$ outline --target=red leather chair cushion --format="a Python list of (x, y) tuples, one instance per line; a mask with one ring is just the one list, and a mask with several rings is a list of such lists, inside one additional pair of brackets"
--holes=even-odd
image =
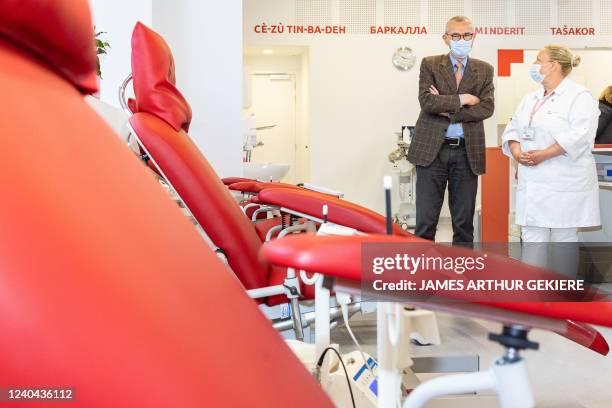
[(223, 178), (222, 181), (224, 184), (228, 186), (235, 183), (249, 181), (257, 181), (251, 179), (240, 177), (225, 177), (227, 178)]
[(138, 137), (162, 171), (166, 179), (171, 183), (213, 242), (225, 252), (228, 258), (228, 262), (240, 280), (247, 289), (259, 288), (267, 285), (268, 277), (268, 264), (258, 261), (258, 251), (261, 245), (261, 241), (253, 227), (209, 163), (184, 131), (177, 131), (158, 117), (148, 113), (135, 113), (129, 121)]
[[(471, 251), (464, 248), (440, 246), (416, 237), (408, 239), (390, 236), (374, 235), (365, 236), (322, 236), (318, 237), (306, 236), (293, 236), (265, 243), (262, 250), (263, 257), (269, 262), (274, 265), (306, 270), (358, 281), (362, 279), (361, 249), (363, 243), (374, 242), (404, 243), (409, 242), (421, 242), (428, 243), (437, 249), (439, 254), (457, 255), (459, 251)], [(486, 305), (508, 310), (558, 319), (565, 319), (612, 327), (612, 302), (520, 302), (487, 302)], [(522, 264), (516, 260), (493, 254), (488, 254), (487, 261), (487, 268), (497, 269), (522, 267), (537, 270), (541, 269), (534, 266)]]
[(87, 0), (2, 0), (0, 4), (0, 38), (4, 38), (21, 50), (41, 60), (51, 69), (57, 72), (78, 89), (84, 93), (93, 93), (97, 91), (98, 87), (96, 72), (96, 56), (93, 26)]
[(164, 39), (158, 34), (140, 22), (135, 25), (132, 37), (132, 55), (131, 60), (134, 92), (136, 97), (136, 101), (133, 112), (146, 112), (154, 115), (164, 120), (177, 131), (181, 129), (188, 131), (192, 116), (191, 108), (176, 86), (174, 60), (170, 49)]
[(285, 183), (277, 182), (271, 182), (249, 181), (242, 181), (228, 185), (230, 190), (245, 192), (250, 193), (258, 193), (264, 189), (271, 188), (284, 188), (296, 190), (303, 190), (305, 188), (294, 185)]
[[(396, 237), (371, 235), (350, 237), (330, 236), (317, 237), (295, 236), (265, 243), (260, 254), (275, 266), (290, 267), (358, 281), (361, 280), (361, 251), (363, 243), (372, 242), (402, 243), (411, 242), (422, 242), (437, 248), (440, 252), (457, 250), (455, 248), (439, 247), (433, 243), (414, 237), (409, 240)], [(497, 303), (488, 302), (480, 305), (479, 315), (484, 318), (489, 312), (494, 320), (500, 319), (500, 312), (494, 309), (502, 309), (509, 312), (502, 312), (510, 323), (515, 316), (513, 312), (542, 316), (551, 319), (564, 320), (565, 326), (555, 329), (556, 333), (565, 337), (598, 353), (606, 356), (609, 351), (609, 345), (601, 334), (587, 323), (598, 324), (608, 326), (612, 326), (612, 304), (599, 302), (595, 303), (529, 302)], [(503, 267), (504, 259), (497, 255), (496, 265)], [(516, 261), (508, 259), (515, 267)]]
[[(258, 235), (262, 242), (265, 242), (266, 237), (270, 229), (281, 224), (281, 217), (275, 217), (273, 218), (267, 219), (255, 222), (253, 225)], [(278, 231), (273, 234), (273, 238), (277, 236), (280, 231)]]
[[(250, 206), (244, 211), (246, 216), (249, 220), (252, 220), (253, 213), (258, 209), (259, 209), (259, 206)], [(245, 207), (250, 204), (256, 204), (253, 200), (252, 198), (248, 200), (240, 203), (241, 207)], [(257, 219), (263, 219), (267, 218), (267, 216), (266, 212), (261, 212), (257, 215)]]
[(376, 242), (403, 243), (413, 242), (418, 243), (434, 243), (415, 236), (411, 236), (406, 238), (394, 236), (378, 235), (342, 236), (327, 236), (295, 235), (263, 244), (261, 255), (267, 262), (273, 265), (285, 267), (292, 267), (312, 272), (317, 272), (351, 280), (361, 280), (362, 275), (361, 252), (361, 243)]
[[(136, 407), (280, 407), (290, 402), (295, 407), (332, 407), (330, 401), (225, 266), (215, 256), (181, 212), (145, 168), (86, 103), (74, 85), (0, 40), (0, 184), (6, 192), (0, 201), (0, 346), (2, 387), (74, 387), (77, 400), (56, 406), (129, 408)], [(51, 402), (23, 401), (5, 406), (33, 407), (54, 406)], [(18, 4), (31, 13), (28, 0)], [(45, 166), (36, 165), (36, 158), (44, 158)]]
[[(310, 191), (302, 189), (301, 190), (281, 188), (266, 188), (258, 193), (258, 203), (288, 208), (318, 218), (322, 218), (322, 208), (324, 204), (328, 205), (328, 220), (334, 223), (353, 228), (365, 233), (373, 233), (384, 234), (386, 230), (386, 219), (379, 214), (366, 208), (330, 195)], [(393, 229), (394, 235), (411, 237), (412, 235), (394, 224)]]

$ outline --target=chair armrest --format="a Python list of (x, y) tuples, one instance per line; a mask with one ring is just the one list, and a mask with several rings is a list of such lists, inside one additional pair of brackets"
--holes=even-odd
[(361, 255), (362, 243), (404, 243), (417, 242), (426, 244), (431, 242), (414, 236), (406, 238), (382, 235), (365, 235), (343, 236), (332, 235), (324, 236), (316, 236), (312, 234), (286, 237), (282, 239), (264, 243), (259, 256), (271, 264), (311, 272), (317, 272), (330, 276), (360, 281), (362, 274)]
[[(327, 276), (352, 281), (359, 287), (362, 276), (361, 252), (363, 243), (427, 243), (441, 255), (455, 256), (459, 253), (475, 253), (470, 249), (439, 245), (416, 237), (405, 239), (399, 237), (375, 235), (353, 236), (327, 236), (301, 235), (264, 243), (259, 256), (272, 264), (312, 273), (317, 272)], [(462, 313), (462, 307), (471, 304), (473, 308), (482, 309), (478, 317), (496, 321), (500, 321), (500, 316), (508, 316), (507, 322), (512, 322), (518, 316), (535, 316), (534, 322), (552, 322), (552, 324), (534, 325), (554, 332), (605, 356), (609, 349), (608, 344), (599, 332), (588, 324), (593, 324), (612, 327), (612, 302), (534, 302), (517, 300), (516, 302), (454, 302), (442, 303), (446, 312)], [(511, 268), (515, 271), (519, 268), (527, 268), (548, 273), (545, 269), (525, 264), (501, 255), (489, 253), (487, 263), (490, 269)], [(434, 299), (431, 303), (422, 303), (420, 307), (436, 309), (436, 303)], [(375, 293), (368, 293), (368, 297), (374, 299), (381, 294)], [(384, 280), (384, 274), (377, 277)]]
[(237, 183), (242, 182), (257, 181), (252, 179), (240, 177), (225, 177), (227, 178), (222, 178), (222, 182), (227, 186)]
[(279, 188), (301, 190), (304, 188), (294, 185), (285, 183), (275, 182), (244, 181), (231, 184), (227, 187), (231, 190), (249, 193), (257, 194), (264, 189), (269, 188)]
[(344, 198), (344, 193), (340, 192), (324, 187), (308, 183), (304, 183), (302, 186), (307, 190), (330, 195), (340, 198)]
[[(380, 214), (361, 206), (324, 193), (319, 193), (303, 189), (265, 188), (258, 193), (258, 202), (260, 203), (284, 208), (314, 219), (318, 221), (323, 219), (322, 209), (324, 205), (328, 205), (328, 221), (333, 223), (352, 228), (364, 233), (381, 234), (386, 234), (386, 219)], [(394, 224), (393, 229), (394, 235), (408, 237), (412, 235)]]

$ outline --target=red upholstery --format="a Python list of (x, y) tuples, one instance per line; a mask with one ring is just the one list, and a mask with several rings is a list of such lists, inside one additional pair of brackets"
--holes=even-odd
[(246, 192), (251, 193), (258, 193), (264, 189), (271, 188), (284, 188), (296, 190), (303, 190), (305, 188), (294, 185), (285, 183), (277, 182), (271, 182), (249, 181), (244, 181), (235, 183), (229, 185), (229, 189), (236, 191)]
[[(306, 407), (332, 407), (331, 403), (227, 269), (209, 249), (186, 218), (149, 173), (83, 99), (72, 82), (0, 40), (0, 182), (5, 192), (0, 201), (0, 328), (0, 376), (3, 387), (74, 387), (76, 400), (64, 405), (77, 407), (221, 407), (228, 406), (271, 407), (287, 405)], [(81, 22), (69, 20), (65, 26), (52, 25), (33, 38), (70, 31)], [(17, 8), (7, 13), (39, 13), (28, 0), (8, 1)], [(29, 401), (5, 405), (24, 407), (54, 406), (54, 403)], [(52, 1), (57, 7), (76, 4), (82, 8), (86, 1)], [(66, 49), (73, 49), (77, 44), (64, 37)], [(43, 157), (45, 166), (37, 166), (34, 159)], [(53, 21), (52, 9), (45, 8), (47, 18)], [(0, 18), (7, 18), (6, 0)]]
[[(130, 123), (141, 141), (162, 170), (164, 175), (171, 183), (213, 242), (225, 252), (230, 266), (247, 290), (276, 284), (279, 278), (279, 272), (272, 277), (269, 265), (258, 259), (258, 252), (262, 242), (261, 235), (268, 230), (262, 227), (259, 232), (244, 215), (226, 187), (222, 183), (212, 167), (184, 131), (177, 132), (161, 119), (147, 113), (137, 113), (130, 118)], [(270, 305), (287, 302), (286, 296), (263, 299)], [(304, 298), (311, 299), (314, 291), (304, 291)], [(280, 219), (274, 219), (269, 223), (279, 223)]]
[(251, 179), (240, 177), (225, 177), (227, 178), (223, 178), (222, 181), (224, 184), (228, 186), (235, 183), (241, 182), (256, 181)]
[[(259, 206), (251, 206), (247, 208), (246, 207), (245, 214), (249, 220), (252, 220), (253, 213), (258, 209), (259, 209)], [(257, 204), (252, 200), (254, 199), (249, 199), (249, 200), (241, 202), (240, 205), (243, 209), (250, 204)], [(261, 212), (257, 215), (257, 219), (263, 219), (267, 218), (267, 216), (266, 212)]]
[[(361, 249), (363, 243), (385, 242), (389, 243), (428, 242), (415, 237), (408, 240), (398, 237), (375, 235), (366, 236), (317, 236), (292, 236), (264, 244), (261, 256), (274, 265), (299, 269), (357, 281), (362, 279)], [(593, 329), (583, 323), (587, 323), (612, 327), (612, 302), (598, 302), (594, 303), (582, 302), (571, 303), (567, 302), (486, 302), (487, 306), (555, 319), (570, 320), (567, 332), (559, 333), (598, 352), (608, 352), (607, 342)], [(514, 268), (517, 264), (525, 268), (539, 269), (499, 255), (488, 254), (487, 265), (492, 268), (503, 267), (503, 263), (512, 263)], [(471, 251), (464, 248), (442, 246), (429, 242), (431, 246), (437, 248), (440, 254), (445, 252), (455, 254), (459, 251)]]
[(434, 244), (430, 241), (414, 236), (404, 237), (380, 235), (338, 236), (292, 236), (264, 244), (260, 254), (265, 260), (273, 265), (294, 268), (313, 272), (317, 272), (346, 279), (361, 280), (362, 273), (361, 256), (361, 244), (371, 242), (407, 243), (408, 242)]
[(609, 354), (609, 345), (606, 340), (599, 331), (587, 324), (579, 323), (570, 320), (566, 320), (566, 331), (563, 333), (558, 333), (579, 344), (583, 345), (600, 354), (605, 355)]
[[(265, 242), (266, 237), (270, 229), (281, 224), (281, 217), (275, 217), (268, 219), (262, 220), (255, 223), (253, 225), (261, 241)], [(277, 236), (279, 232), (273, 233), (273, 237)]]
[(26, 53), (31, 57), (36, 57), (84, 93), (92, 93), (97, 91), (98, 87), (96, 72), (96, 59), (93, 26), (87, 0), (1, 0), (0, 5), (0, 36)]
[[(171, 125), (164, 110), (186, 112), (184, 99), (174, 84), (174, 67), (171, 51), (161, 36), (139, 23), (134, 30), (132, 61), (133, 76), (139, 112), (130, 117), (130, 123), (151, 157), (161, 169), (165, 178), (171, 183), (211, 240), (225, 252), (230, 266), (246, 289), (251, 289), (269, 286), (270, 271), (267, 263), (259, 261), (258, 256), (261, 240), (256, 230), (244, 214), (207, 160), (183, 130)], [(149, 92), (156, 93), (159, 86), (158, 80), (162, 80), (163, 89), (171, 90), (169, 99), (163, 93), (154, 98), (148, 96)], [(147, 100), (152, 103), (162, 101), (149, 111), (142, 110), (150, 104), (143, 104), (141, 100)]]
[[(283, 207), (322, 219), (322, 208), (323, 204), (328, 204), (328, 221), (356, 229), (362, 232), (384, 234), (386, 230), (386, 219), (378, 213), (358, 205), (333, 196), (310, 191), (280, 188), (267, 188), (259, 192), (257, 201), (261, 204)], [(413, 236), (394, 224), (393, 229), (395, 235), (409, 237)]]
[(148, 112), (164, 120), (177, 131), (181, 129), (188, 131), (192, 116), (191, 108), (183, 96), (176, 87), (174, 62), (172, 54), (165, 40), (158, 34), (140, 22), (135, 25), (132, 37), (132, 66), (133, 84), (136, 101), (132, 106), (134, 112)]
[(136, 113), (130, 118), (129, 122), (152, 158), (161, 169), (165, 177), (173, 186), (212, 241), (224, 251), (227, 256), (229, 265), (247, 289), (259, 288), (267, 285), (268, 277), (268, 264), (259, 262), (257, 253), (262, 243), (250, 221), (246, 218), (226, 187), (206, 159), (184, 131), (176, 131), (164, 121), (148, 113)]

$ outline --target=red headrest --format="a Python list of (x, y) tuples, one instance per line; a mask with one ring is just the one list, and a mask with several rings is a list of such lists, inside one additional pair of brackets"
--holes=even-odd
[(136, 97), (135, 112), (146, 112), (154, 115), (164, 120), (177, 131), (181, 129), (188, 131), (192, 115), (190, 106), (176, 87), (174, 61), (170, 48), (161, 36), (143, 24), (138, 22), (134, 29), (132, 37), (132, 56), (131, 60), (134, 92)]
[(94, 32), (87, 0), (1, 0), (0, 5), (0, 36), (32, 55), (42, 60), (84, 93), (92, 93), (98, 90), (96, 72), (96, 53), (94, 43)]

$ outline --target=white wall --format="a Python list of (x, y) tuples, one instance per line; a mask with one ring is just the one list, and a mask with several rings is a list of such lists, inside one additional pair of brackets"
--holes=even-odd
[(131, 34), (136, 21), (140, 21), (158, 31), (168, 42), (173, 51), (176, 62), (178, 86), (185, 95), (192, 107), (194, 115), (190, 133), (199, 147), (204, 153), (221, 176), (242, 175), (242, 157), (241, 150), (242, 126), (241, 122), (242, 106), (242, 3), (237, 0), (220, 2), (207, 0), (128, 0), (89, 0), (97, 30), (109, 32), (104, 38), (112, 47), (108, 56), (102, 58), (101, 99), (118, 107), (117, 90), (124, 77), (130, 72)]
[(153, 28), (166, 38), (172, 48), (177, 69), (177, 84), (193, 108), (193, 119), (189, 133), (221, 177), (242, 175), (242, 2), (238, 0), (230, 0), (221, 2), (209, 0), (153, 0)]
[[(383, 175), (394, 174), (394, 168), (387, 158), (390, 152), (396, 149), (396, 133), (404, 125), (415, 125), (419, 112), (417, 100), (418, 86), (418, 65), (409, 72), (399, 72), (391, 63), (392, 54), (397, 48), (405, 45), (411, 47), (418, 57), (417, 65), (423, 56), (447, 52), (439, 36), (412, 38), (397, 36), (346, 35), (341, 36), (259, 35), (253, 33), (253, 26), (265, 22), (292, 24), (294, 16), (293, 3), (274, 0), (259, 0), (255, 2), (245, 2), (245, 45), (308, 45), (308, 89), (304, 93), (310, 100), (307, 106), (309, 122), (304, 128), (309, 134), (310, 181), (345, 193), (348, 199), (380, 212), (384, 211)], [(495, 63), (496, 51), (491, 46), (478, 44), (473, 56)], [(495, 140), (496, 131), (493, 119), (486, 122), (487, 135)], [(448, 215), (446, 208), (442, 215)]]
[(119, 106), (117, 94), (118, 87), (122, 81), (131, 71), (131, 35), (135, 24), (139, 21), (150, 26), (152, 19), (152, 5), (151, 0), (90, 0), (94, 23), (97, 31), (103, 31), (108, 32), (101, 38), (110, 43), (111, 48), (108, 55), (102, 56), (101, 61), (102, 78), (100, 99), (115, 106)]
[[(338, 35), (256, 34), (253, 29), (258, 23), (295, 25), (297, 12), (295, 0), (244, 0), (244, 46), (282, 45), (305, 46), (309, 48), (310, 168), (312, 183), (325, 185), (344, 192), (347, 198), (378, 211), (383, 211), (382, 176), (393, 171), (386, 157), (396, 146), (394, 132), (399, 131), (401, 126), (415, 123), (420, 109), (417, 101), (419, 65), (422, 57), (449, 52), (437, 33), (423, 36), (351, 34)], [(610, 45), (612, 37), (591, 37), (511, 36), (481, 36), (477, 38), (472, 56), (486, 61), (496, 66), (498, 48), (537, 48), (551, 42), (562, 42), (574, 48)], [(400, 46), (407, 46), (413, 49), (417, 57), (417, 64), (410, 72), (400, 72), (391, 65), (393, 51)], [(488, 146), (496, 146), (498, 117), (494, 117), (484, 122)], [(384, 25), (383, 1), (377, 0), (377, 25)], [(423, 25), (428, 26), (427, 19), (427, 10), (422, 10)], [(331, 24), (339, 24), (339, 17), (333, 14)], [(504, 100), (504, 95), (496, 92), (497, 101)], [(338, 2), (334, 0), (329, 3), (337, 7)], [(544, 27), (549, 27), (549, 21), (543, 21)], [(405, 25), (416, 25), (412, 22), (405, 21)]]
[[(512, 77), (502, 78), (498, 81), (498, 90), (504, 95), (510, 96), (499, 101), (497, 109), (499, 123), (505, 124), (513, 114), (519, 102), (526, 93), (536, 90), (538, 86), (530, 77), (528, 72), (529, 68), (536, 58), (539, 50), (535, 49), (525, 50), (523, 64), (514, 64), (512, 68)], [(573, 49), (572, 51), (581, 57), (581, 64), (576, 68), (572, 70), (571, 77), (574, 81), (586, 87), (592, 93), (594, 97), (598, 98), (605, 87), (612, 84), (612, 76), (609, 69), (612, 65), (612, 48), (607, 49)]]
[[(348, 198), (380, 212), (384, 210), (384, 197), (382, 187), (382, 176), (396, 172), (387, 158), (390, 152), (396, 148), (396, 132), (400, 131), (402, 125), (415, 125), (420, 110), (417, 99), (418, 91), (418, 66), (407, 72), (396, 70), (391, 63), (391, 57), (395, 49), (407, 42), (394, 38), (374, 38), (365, 36), (348, 40), (335, 39), (313, 44), (310, 50), (311, 74), (311, 178), (314, 183), (326, 185), (346, 193)], [(407, 43), (418, 57), (418, 64), (423, 56), (447, 52), (444, 44), (438, 39)], [(472, 56), (489, 61), (494, 57), (479, 43)], [(494, 120), (490, 118), (485, 124), (488, 139), (496, 134)], [(449, 216), (446, 205), (441, 216)], [(394, 204), (399, 205), (397, 197)]]

